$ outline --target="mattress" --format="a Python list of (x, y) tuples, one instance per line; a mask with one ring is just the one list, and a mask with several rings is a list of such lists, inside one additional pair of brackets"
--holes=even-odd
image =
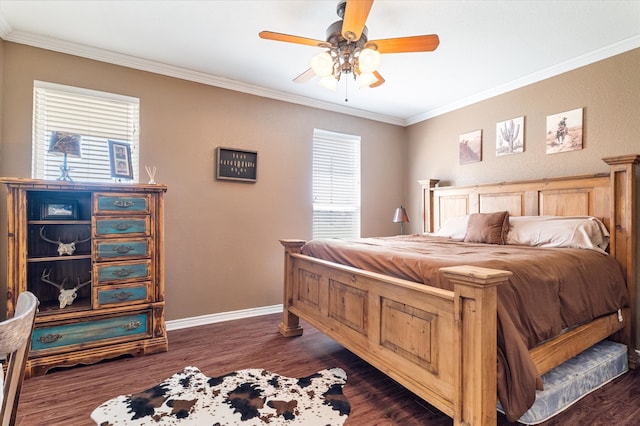
[[(628, 371), (627, 350), (626, 345), (605, 340), (586, 350), (552, 370), (542, 376), (544, 387), (544, 391), (536, 390), (536, 399), (533, 406), (517, 421), (528, 425), (534, 425), (547, 420), (568, 408), (585, 396)], [(502, 406), (498, 402), (498, 410), (504, 414)]]
[(596, 251), (573, 248), (548, 248), (508, 245), (456, 242), (445, 238), (422, 235), (403, 236), (347, 240), (319, 239), (308, 242), (302, 247), (302, 254), (329, 261), (449, 290), (454, 288), (439, 269), (446, 266), (471, 265), (513, 272), (507, 284), (498, 287), (497, 317), (497, 382), (498, 394), (509, 421), (517, 421), (534, 403), (536, 390), (542, 388), (542, 381), (528, 350), (544, 341), (554, 338), (568, 328), (584, 324), (628, 306), (628, 298), (624, 278), (620, 266), (613, 257)]

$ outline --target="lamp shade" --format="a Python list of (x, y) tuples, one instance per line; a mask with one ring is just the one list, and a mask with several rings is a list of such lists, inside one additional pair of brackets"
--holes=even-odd
[(333, 71), (333, 59), (328, 52), (323, 52), (311, 58), (311, 67), (314, 73), (319, 76), (324, 77), (331, 75)]
[(402, 205), (400, 207), (396, 209), (393, 218), (392, 222), (397, 223), (405, 223), (409, 222), (409, 219), (405, 209)]
[(55, 154), (66, 154), (70, 156), (81, 157), (81, 135), (65, 132), (53, 131), (50, 139), (48, 152)]
[(368, 48), (364, 48), (361, 52), (359, 56), (359, 69), (364, 73), (373, 73), (377, 69), (380, 64), (381, 60), (381, 55), (379, 51)]
[(364, 89), (369, 87), (369, 86), (377, 81), (377, 79), (373, 73), (360, 73), (358, 77), (358, 88), (360, 89)]
[(318, 83), (321, 86), (330, 90), (336, 91), (338, 82), (332, 75), (328, 75), (321, 78)]

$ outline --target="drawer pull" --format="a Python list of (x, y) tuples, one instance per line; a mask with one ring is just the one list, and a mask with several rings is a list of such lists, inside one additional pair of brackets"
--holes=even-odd
[(112, 248), (112, 251), (114, 251), (119, 254), (125, 254), (129, 252), (130, 251), (134, 250), (134, 247), (128, 246), (117, 246)]
[(112, 297), (113, 298), (118, 300), (121, 301), (127, 300), (129, 298), (134, 294), (130, 292), (126, 292), (122, 291), (123, 292), (113, 294)]
[(139, 321), (130, 321), (130, 322), (123, 325), (121, 326), (126, 330), (134, 330), (142, 325), (143, 324)]
[(63, 337), (63, 335), (59, 334), (46, 334), (48, 335), (43, 335), (38, 338), (38, 341), (44, 344), (48, 344), (57, 342), (59, 339)]
[(119, 223), (112, 225), (112, 228), (118, 231), (125, 231), (131, 228), (133, 225), (129, 223), (119, 222), (121, 223)]
[(130, 201), (122, 200), (115, 200), (113, 203), (114, 206), (120, 208), (128, 208), (134, 205), (134, 202), (129, 200)]
[(112, 272), (113, 275), (120, 278), (130, 276), (134, 271), (130, 269), (121, 268), (123, 269), (116, 270)]

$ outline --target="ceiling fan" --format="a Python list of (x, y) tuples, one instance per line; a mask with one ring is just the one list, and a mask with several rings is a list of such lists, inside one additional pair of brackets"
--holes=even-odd
[(341, 19), (330, 25), (326, 31), (326, 41), (268, 31), (259, 32), (259, 38), (265, 39), (314, 46), (327, 49), (311, 59), (311, 67), (294, 79), (294, 82), (302, 83), (310, 80), (316, 75), (320, 77), (320, 85), (335, 91), (338, 82), (343, 74), (352, 74), (354, 79), (358, 81), (360, 87), (378, 87), (386, 81), (377, 70), (380, 63), (381, 54), (394, 53), (423, 52), (435, 50), (439, 44), (439, 38), (436, 34), (372, 40), (368, 40), (368, 30), (365, 24), (374, 0), (339, 0), (337, 7), (337, 14)]

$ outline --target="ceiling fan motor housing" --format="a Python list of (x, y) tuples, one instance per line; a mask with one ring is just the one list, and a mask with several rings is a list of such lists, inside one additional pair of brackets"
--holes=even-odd
[(342, 34), (343, 19), (333, 23), (327, 28), (326, 33), (326, 41), (333, 46), (338, 46), (343, 43), (348, 43), (350, 42), (355, 44), (361, 48), (367, 42), (368, 38), (368, 30), (366, 26), (363, 27), (362, 33), (360, 39), (353, 41), (346, 40)]
[(336, 10), (337, 15), (343, 20), (345, 12), (347, 0), (340, 0), (337, 5)]
[(364, 46), (368, 40), (367, 36), (368, 32), (366, 25), (363, 29), (360, 39), (352, 42), (343, 37), (342, 32), (343, 21), (339, 20), (331, 24), (326, 31), (326, 39), (331, 56), (337, 59), (335, 65), (334, 74), (337, 78), (341, 73), (349, 74), (354, 73), (357, 67), (357, 59), (359, 52)]

